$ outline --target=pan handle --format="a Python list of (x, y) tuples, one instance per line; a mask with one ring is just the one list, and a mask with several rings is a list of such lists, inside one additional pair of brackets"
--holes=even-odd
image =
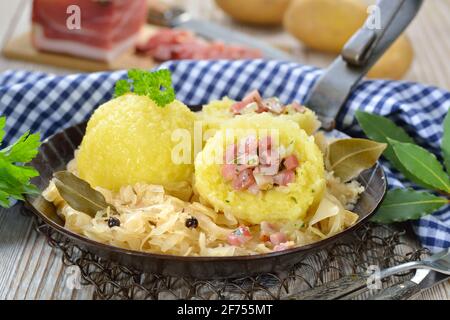
[(304, 104), (315, 111), (322, 122), (322, 127), (326, 130), (332, 130), (335, 125), (335, 119), (350, 93), (353, 89), (382, 55), (406, 28), (413, 19), (421, 7), (423, 0), (380, 0), (371, 13), (363, 27), (356, 32), (346, 44), (338, 58), (325, 70), (312, 89)]

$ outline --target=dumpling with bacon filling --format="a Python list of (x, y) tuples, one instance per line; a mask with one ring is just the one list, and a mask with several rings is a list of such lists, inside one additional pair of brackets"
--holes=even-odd
[(226, 122), (216, 134), (208, 140), (202, 151), (197, 156), (195, 162), (195, 187), (201, 200), (213, 206), (215, 210), (232, 214), (237, 218), (249, 223), (257, 224), (262, 222), (291, 221), (304, 219), (310, 209), (314, 210), (322, 198), (325, 186), (323, 155), (314, 142), (314, 138), (306, 134), (295, 122), (263, 114), (242, 115)]
[[(225, 97), (220, 100), (213, 101), (203, 107), (201, 112), (196, 113), (197, 118), (202, 121), (205, 134), (208, 138), (211, 132), (218, 130), (224, 121), (243, 115), (257, 114), (264, 113), (285, 120), (291, 120), (295, 122), (309, 135), (313, 134), (320, 126), (320, 122), (318, 121), (317, 117), (313, 111), (295, 101), (289, 104), (284, 104), (276, 97), (263, 98), (257, 90), (254, 90), (249, 93), (240, 101), (235, 101)], [(209, 129), (210, 131), (206, 133)]]

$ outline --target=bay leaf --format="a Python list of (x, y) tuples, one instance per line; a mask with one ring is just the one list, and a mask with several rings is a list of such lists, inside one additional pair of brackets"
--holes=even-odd
[(432, 186), (433, 189), (440, 190), (447, 192), (450, 192), (450, 179), (437, 159), (434, 154), (419, 146), (409, 143), (404, 143), (389, 139), (389, 142), (392, 146), (396, 155), (406, 169), (428, 185)]
[(110, 207), (111, 210), (116, 211), (112, 205), (107, 203), (103, 195), (98, 191), (94, 189), (85, 181), (79, 178), (73, 174), (67, 171), (62, 171), (54, 173), (54, 181), (59, 193), (69, 206), (76, 210), (87, 214), (94, 218), (98, 211), (102, 211)]
[(443, 153), (444, 161), (446, 168), (448, 174), (450, 174), (450, 110), (449, 110), (444, 120), (444, 132), (441, 147)]
[(387, 146), (386, 144), (364, 139), (350, 138), (352, 139), (340, 139), (333, 142), (328, 146), (326, 162), (327, 170), (330, 171), (334, 171), (335, 176), (340, 177), (342, 181), (346, 182), (358, 176), (362, 171), (371, 167), (375, 164)]
[(442, 207), (449, 202), (449, 200), (434, 195), (430, 193), (417, 191), (410, 189), (396, 189), (388, 191), (388, 192), (383, 202), (375, 215), (371, 220), (380, 223), (391, 223), (418, 219), (435, 211)]
[[(415, 143), (413, 139), (409, 136), (403, 128), (399, 127), (391, 120), (385, 117), (361, 111), (356, 111), (355, 116), (364, 132), (369, 138), (375, 141), (383, 143), (389, 143), (388, 138), (397, 141), (411, 143)], [(383, 154), (397, 170), (401, 172), (406, 178), (420, 186), (430, 189), (434, 188), (422, 181), (412, 173), (411, 173), (405, 168), (397, 157), (391, 145), (389, 144), (383, 153)]]

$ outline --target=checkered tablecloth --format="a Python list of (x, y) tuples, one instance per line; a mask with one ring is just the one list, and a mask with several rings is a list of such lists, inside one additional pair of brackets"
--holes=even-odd
[[(44, 138), (64, 128), (87, 119), (96, 107), (111, 98), (116, 80), (125, 77), (125, 71), (59, 76), (23, 71), (12, 70), (0, 74), (0, 113), (7, 116), (6, 142), (10, 142), (26, 131), (41, 132)], [(171, 69), (174, 85), (178, 99), (189, 105), (203, 104), (213, 99), (218, 99), (226, 95), (232, 98), (241, 98), (250, 90), (256, 88), (265, 96), (278, 96), (285, 103), (295, 100), (302, 102), (321, 72), (319, 69), (294, 63), (257, 60), (243, 60), (241, 61), (183, 61), (166, 63), (161, 67)], [(355, 110), (359, 109), (389, 117), (404, 128), (421, 145), (439, 156), (443, 131), (442, 124), (445, 116), (450, 107), (450, 92), (437, 88), (409, 82), (372, 80), (362, 82), (353, 92), (337, 119), (338, 129), (352, 136), (364, 136), (354, 117)], [(420, 238), (423, 245), (435, 251), (450, 247), (450, 209), (448, 206), (438, 212), (413, 222), (414, 229)], [(412, 186), (386, 162), (382, 160), (387, 174), (390, 187)]]

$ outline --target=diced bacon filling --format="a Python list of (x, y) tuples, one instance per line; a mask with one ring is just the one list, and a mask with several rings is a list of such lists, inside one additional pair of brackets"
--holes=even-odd
[(158, 61), (176, 60), (185, 59), (228, 59), (261, 58), (262, 54), (260, 50), (242, 47), (235, 45), (227, 45), (221, 42), (209, 42), (197, 36), (193, 33), (189, 31), (181, 29), (175, 29), (163, 28), (148, 38), (145, 42), (140, 44), (136, 47), (136, 51), (141, 54), (147, 55)]
[[(289, 112), (288, 105), (283, 105), (278, 98), (274, 97), (263, 99), (260, 94), (257, 90), (253, 90), (248, 94), (240, 101), (235, 102), (230, 108), (230, 112), (234, 115), (238, 115), (252, 113), (258, 113), (269, 112), (276, 115), (285, 114)], [(293, 102), (290, 106), (290, 109), (294, 112), (304, 113), (307, 109), (301, 105), (297, 102)]]
[(248, 227), (244, 226), (240, 226), (231, 233), (229, 234), (227, 239), (229, 244), (235, 246), (240, 246), (244, 244), (248, 241), (252, 239), (252, 235)]
[(275, 186), (285, 186), (291, 183), (295, 180), (295, 171), (299, 164), (297, 157), (293, 154), (287, 156), (280, 160), (280, 151), (273, 144), (270, 136), (257, 140), (253, 135), (241, 140), (239, 144), (233, 144), (227, 147), (225, 152), (224, 159), (225, 163), (222, 166), (221, 173), (225, 181), (231, 182), (233, 189), (239, 191), (246, 190), (254, 194), (258, 194), (261, 191), (269, 190)]

